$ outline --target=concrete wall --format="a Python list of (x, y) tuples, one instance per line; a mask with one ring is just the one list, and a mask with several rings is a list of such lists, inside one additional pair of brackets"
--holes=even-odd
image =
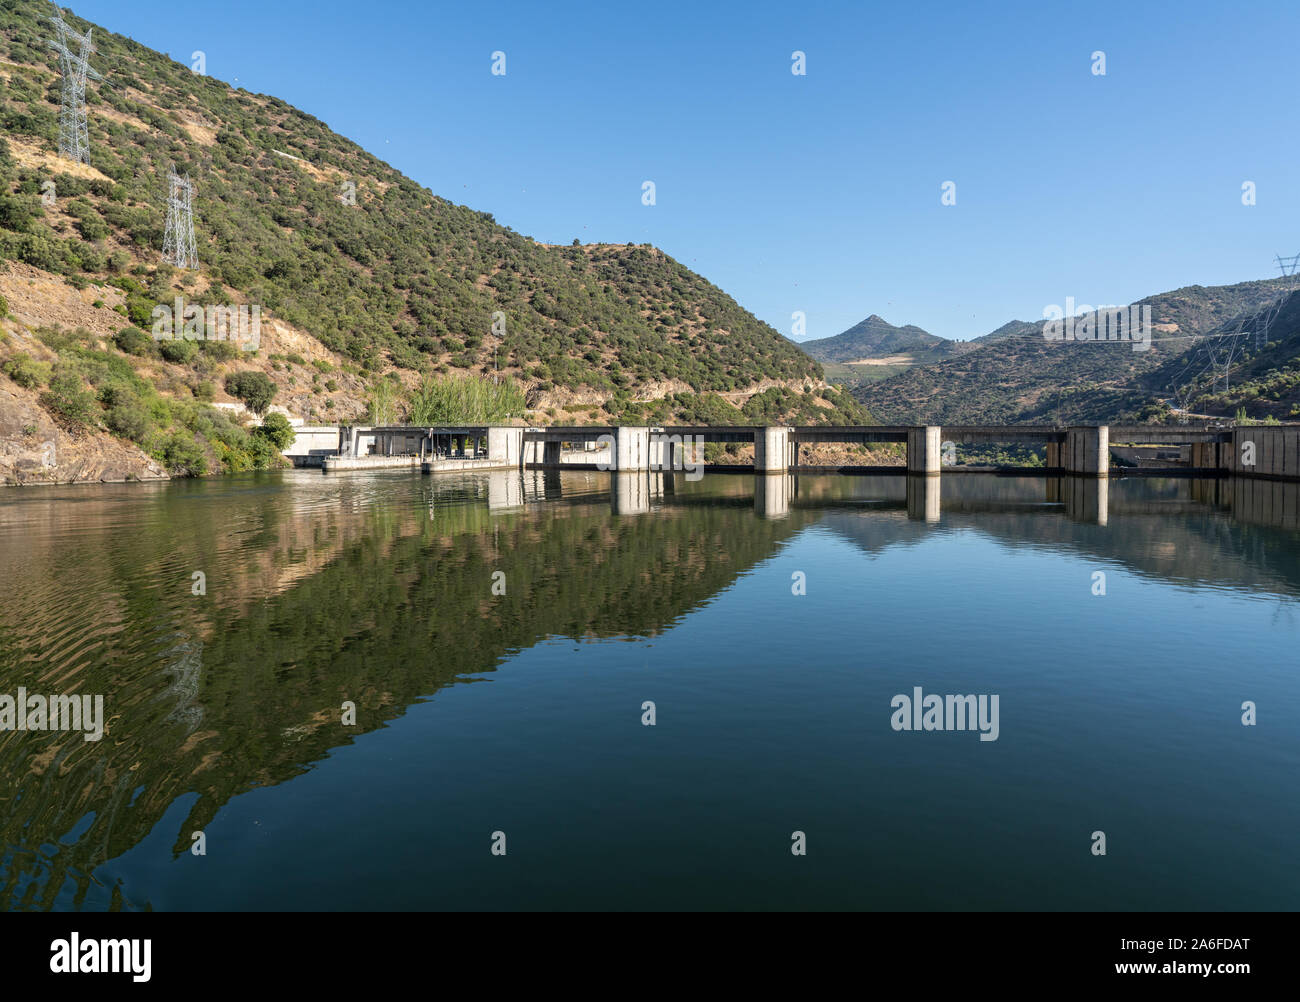
[(648, 470), (650, 461), (650, 427), (620, 427), (615, 430), (614, 469), (621, 472), (630, 471)]
[(791, 428), (768, 426), (755, 429), (754, 436), (755, 450), (754, 467), (755, 473), (768, 474), (784, 474), (788, 472), (792, 459)]
[(907, 469), (910, 474), (938, 475), (941, 471), (941, 460), (942, 430), (939, 426), (926, 426), (908, 429), (908, 448)]
[(498, 465), (517, 467), (521, 465), (523, 453), (523, 429), (512, 427), (489, 427), (488, 432), (488, 458)]
[(295, 428), (295, 440), (281, 454), (290, 459), (297, 465), (319, 465), (326, 456), (336, 455), (339, 445), (339, 426), (302, 425)]
[(1231, 469), (1232, 443), (1206, 442), (1198, 442), (1190, 444), (1190, 466), (1199, 469)]
[[(1225, 457), (1227, 468), (1240, 475), (1291, 479), (1300, 478), (1300, 428), (1280, 428), (1264, 426), (1234, 428), (1230, 455)], [(1247, 461), (1253, 459), (1253, 464)]]
[(1075, 427), (1067, 429), (1062, 458), (1062, 466), (1068, 472), (1081, 475), (1107, 477), (1109, 473), (1109, 426), (1089, 427)]

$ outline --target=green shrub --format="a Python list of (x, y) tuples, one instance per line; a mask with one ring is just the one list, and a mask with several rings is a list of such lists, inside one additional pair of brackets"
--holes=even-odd
[(182, 431), (174, 431), (164, 442), (161, 448), (155, 453), (155, 457), (166, 466), (169, 472), (175, 475), (202, 476), (207, 473), (207, 458), (202, 448), (193, 436)]
[(195, 342), (183, 340), (164, 340), (159, 342), (159, 349), (163, 358), (167, 361), (177, 364), (189, 364), (195, 359), (199, 350)]
[(88, 217), (76, 221), (76, 226), (83, 239), (93, 242), (101, 241), (107, 238), (110, 232), (109, 228), (97, 217)]
[(0, 294), (0, 319), (6, 319), (9, 315), (9, 307), (6, 299)]
[(269, 437), (256, 433), (259, 429), (255, 429), (255, 432), (249, 439), (248, 447), (252, 460), (252, 464), (255, 469), (268, 469), (280, 464), (282, 459), (280, 451)]
[(263, 414), (270, 405), (276, 393), (276, 386), (265, 373), (257, 371), (244, 371), (228, 375), (225, 381), (225, 391), (240, 400), (252, 411), (257, 414)]
[(215, 362), (220, 363), (231, 361), (239, 354), (238, 349), (228, 341), (204, 340), (199, 343), (203, 354)]
[(254, 430), (254, 436), (259, 436), (269, 440), (276, 450), (280, 452), (292, 445), (296, 437), (296, 433), (289, 421), (282, 413), (271, 413), (266, 416), (260, 426)]
[(16, 354), (2, 366), (2, 371), (21, 387), (28, 389), (34, 389), (42, 385), (48, 380), (51, 366), (47, 363), (38, 362), (25, 353)]
[(137, 443), (143, 443), (152, 428), (153, 424), (148, 413), (138, 400), (125, 400), (109, 409), (105, 415), (105, 424), (112, 433)]
[(41, 395), (41, 404), (67, 428), (78, 429), (92, 425), (98, 417), (98, 410), (94, 395), (84, 389), (81, 376), (75, 372), (60, 368), (51, 378), (48, 391)]
[(156, 303), (145, 295), (129, 294), (126, 303), (128, 317), (133, 323), (143, 327), (151, 327), (154, 320), (153, 313)]
[(154, 349), (154, 342), (148, 335), (134, 327), (127, 327), (118, 332), (113, 339), (116, 346), (122, 352), (138, 356), (147, 356), (152, 354)]

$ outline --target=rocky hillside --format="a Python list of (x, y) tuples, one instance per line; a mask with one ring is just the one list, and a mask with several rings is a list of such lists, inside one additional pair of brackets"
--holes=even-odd
[(1164, 420), (1172, 414), (1169, 402), (1177, 395), (1167, 367), (1178, 357), (1196, 350), (1206, 335), (1250, 324), (1253, 316), (1283, 295), (1292, 280), (1282, 278), (1217, 287), (1192, 286), (1145, 298), (1135, 305), (1151, 305), (1153, 341), (1147, 351), (1135, 351), (1127, 344), (1045, 340), (1041, 324), (1014, 322), (972, 343), (967, 353), (935, 364), (918, 366), (879, 382), (857, 385), (853, 394), (883, 422), (956, 424), (1071, 423)]
[[(229, 377), (249, 370), (273, 382), (275, 404), (303, 419), (325, 421), (362, 416), (378, 397), (400, 414), (406, 395), (422, 380), (498, 374), (520, 385), (529, 410), (518, 419), (608, 423), (696, 414), (702, 409), (741, 422), (748, 411), (800, 422), (866, 420), (861, 407), (823, 382), (821, 367), (711, 283), (649, 245), (544, 245), (424, 189), (314, 118), (272, 97), (245, 92), (65, 12), (63, 18), (78, 33), (94, 28), (93, 68), (105, 79), (87, 83), (91, 162), (79, 165), (58, 156), (59, 72), (50, 5), (0, 0), (0, 266), (8, 313), (0, 363), (25, 373), (0, 393), (0, 429), (39, 427), (6, 442), (32, 462), (30, 445), (49, 427), (29, 409), (36, 406), (71, 442), (111, 435), (131, 445), (143, 473), (153, 464), (180, 474), (262, 464), (269, 453), (211, 414), (216, 404), (239, 408)], [(165, 355), (149, 337), (155, 305), (176, 302), (204, 306), (252, 304), (263, 310), (263, 343), (258, 353), (176, 349)], [(170, 166), (194, 180), (198, 269), (181, 271), (161, 264)]]

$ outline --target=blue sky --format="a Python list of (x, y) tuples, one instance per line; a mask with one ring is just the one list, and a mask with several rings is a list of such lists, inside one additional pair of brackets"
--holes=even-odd
[[(73, 12), (188, 63), (195, 49), (205, 52), (208, 74), (295, 104), (442, 196), (493, 214), (499, 222), (543, 242), (651, 242), (717, 284), (757, 316), (789, 335), (793, 311), (806, 313), (808, 338), (834, 335), (871, 313), (950, 337), (976, 337), (1012, 319), (1036, 319), (1052, 303), (1122, 303), (1179, 286), (1223, 284), (1275, 275), (1274, 254), (1300, 254), (1294, 78), (1300, 7), (1284, 3), (924, 3), (566, 3), (249, 0), (81, 0)], [(806, 52), (807, 76), (791, 74), (793, 51)], [(491, 75), (492, 53), (506, 52), (506, 76)], [(644, 180), (656, 182), (657, 205), (641, 204)], [(956, 183), (956, 205), (939, 202), (944, 181)], [(1257, 205), (1242, 206), (1244, 181), (1257, 185)], [(1106, 76), (1090, 71), (1095, 50), (1106, 53)]]

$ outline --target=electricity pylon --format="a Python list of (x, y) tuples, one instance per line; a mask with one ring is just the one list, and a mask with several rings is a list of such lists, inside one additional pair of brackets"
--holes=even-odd
[(164, 261), (180, 269), (197, 269), (199, 265), (193, 221), (193, 207), (194, 185), (188, 176), (182, 178), (172, 166), (169, 176), (169, 191), (163, 254)]
[(1265, 308), (1263, 321), (1257, 329), (1255, 347), (1257, 352), (1262, 350), (1267, 341), (1270, 327), (1295, 284), (1294, 279), (1300, 266), (1300, 254), (1288, 257), (1274, 255), (1281, 277), (1293, 279), (1283, 285), (1287, 291), (1274, 302)]
[(59, 52), (62, 78), (62, 95), (59, 148), (60, 155), (79, 163), (89, 164), (88, 120), (85, 99), (86, 78), (102, 80), (102, 76), (89, 66), (89, 57), (93, 51), (92, 30), (83, 35), (76, 32), (58, 16), (50, 17), (58, 32), (58, 40), (48, 40), (48, 44)]

